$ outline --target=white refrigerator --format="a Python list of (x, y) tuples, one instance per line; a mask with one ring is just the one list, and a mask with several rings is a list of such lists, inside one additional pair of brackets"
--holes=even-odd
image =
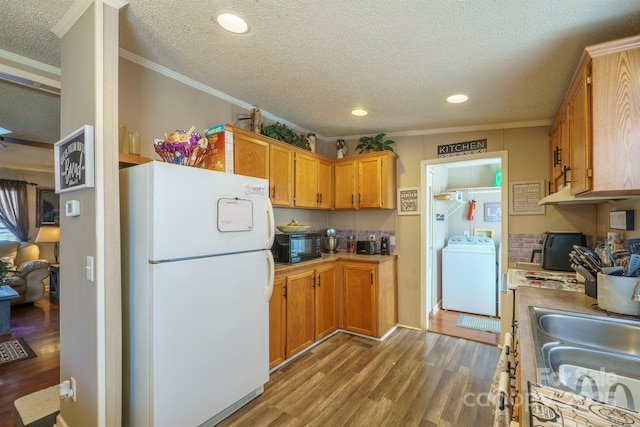
[(273, 285), (274, 262), (270, 251), (274, 234), (273, 210), (268, 195), (268, 181), (260, 179), (155, 161), (120, 171), (123, 291), (123, 426), (212, 426), (261, 393), (269, 378), (268, 333), (268, 305)]

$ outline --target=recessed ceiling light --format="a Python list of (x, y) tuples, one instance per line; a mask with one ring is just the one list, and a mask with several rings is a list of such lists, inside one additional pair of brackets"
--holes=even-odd
[(360, 116), (365, 116), (369, 113), (366, 110), (362, 109), (355, 109), (351, 111), (351, 113), (352, 115), (362, 117)]
[(217, 21), (220, 26), (226, 30), (231, 32), (240, 34), (248, 31), (248, 25), (243, 19), (236, 15), (232, 14), (224, 13), (226, 14), (221, 14), (217, 17)]
[(452, 103), (462, 103), (467, 101), (468, 100), (468, 96), (461, 94), (454, 94), (456, 95), (452, 95), (447, 98), (447, 102)]

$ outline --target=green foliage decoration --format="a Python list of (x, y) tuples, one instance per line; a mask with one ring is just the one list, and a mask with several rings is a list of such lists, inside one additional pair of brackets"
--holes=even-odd
[(356, 148), (360, 154), (367, 153), (373, 151), (394, 151), (391, 146), (395, 141), (387, 139), (383, 141), (383, 139), (386, 134), (385, 133), (381, 133), (375, 136), (364, 136), (359, 139), (359, 143)]
[(261, 133), (266, 136), (310, 151), (311, 149), (305, 135), (298, 134), (284, 124), (276, 122), (270, 125), (262, 127)]
[(2, 260), (0, 260), (0, 280), (1, 282), (10, 271), (8, 263), (7, 263)]

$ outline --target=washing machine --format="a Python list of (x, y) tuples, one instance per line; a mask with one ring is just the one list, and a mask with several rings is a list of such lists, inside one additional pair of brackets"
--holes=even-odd
[(496, 278), (497, 274), (496, 250), (494, 241), (488, 237), (474, 236), (452, 236), (442, 254), (442, 309), (493, 316), (497, 316), (498, 287)]

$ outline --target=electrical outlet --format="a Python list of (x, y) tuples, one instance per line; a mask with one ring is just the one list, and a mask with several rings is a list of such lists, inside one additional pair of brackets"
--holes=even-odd
[(75, 402), (77, 398), (77, 386), (76, 381), (74, 377), (71, 377), (70, 379), (72, 395), (71, 394), (71, 399)]
[(369, 237), (370, 240), (375, 240), (376, 238), (375, 234), (370, 234)]
[(470, 234), (470, 232), (468, 231), (464, 231), (463, 234), (465, 236), (469, 236)]

